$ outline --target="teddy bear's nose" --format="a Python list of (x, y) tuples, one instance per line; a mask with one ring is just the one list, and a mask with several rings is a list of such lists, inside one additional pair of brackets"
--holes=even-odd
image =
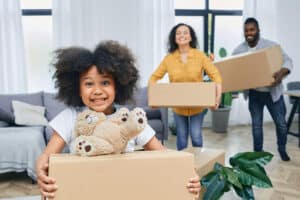
[(89, 152), (91, 150), (91, 146), (89, 145), (88, 145), (84, 147), (86, 152)]
[(141, 125), (143, 123), (143, 119), (141, 118), (140, 117), (138, 121)]
[(123, 123), (124, 122), (127, 121), (127, 118), (123, 117), (125, 118), (122, 118)]

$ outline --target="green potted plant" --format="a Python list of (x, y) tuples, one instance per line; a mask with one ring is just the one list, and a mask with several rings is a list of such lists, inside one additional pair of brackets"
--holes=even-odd
[(226, 167), (218, 163), (214, 164), (214, 169), (206, 175), (202, 177), (200, 182), (202, 186), (205, 190), (203, 200), (216, 200), (220, 198), (224, 193), (229, 191), (234, 190), (239, 197), (244, 200), (255, 200), (252, 186), (263, 188), (269, 188), (273, 186), (263, 166), (272, 160), (273, 155), (268, 152), (242, 152), (244, 153), (239, 153), (230, 158), (230, 165), (233, 167)]
[(229, 92), (222, 94), (221, 101), (218, 109), (214, 110), (212, 110), (212, 130), (215, 132), (219, 133), (223, 133), (227, 132), (228, 125), (229, 121), (229, 116), (231, 108), (232, 98), (232, 94)]

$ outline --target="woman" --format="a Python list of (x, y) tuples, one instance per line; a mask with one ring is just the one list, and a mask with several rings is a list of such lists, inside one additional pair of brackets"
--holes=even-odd
[[(186, 24), (180, 23), (173, 27), (169, 35), (168, 48), (168, 55), (163, 60), (158, 67), (150, 77), (149, 84), (154, 84), (168, 72), (170, 82), (203, 82), (203, 72), (205, 71), (208, 76), (216, 83), (216, 100), (215, 109), (218, 107), (221, 96), (221, 77), (217, 69), (202, 51), (196, 49), (198, 45), (196, 35), (192, 27)], [(177, 132), (177, 149), (180, 150), (186, 148), (188, 144), (188, 133), (190, 132), (193, 147), (202, 147), (202, 124), (205, 113), (202, 107), (193, 108), (191, 107), (186, 107), (184, 108), (173, 108), (174, 116)]]

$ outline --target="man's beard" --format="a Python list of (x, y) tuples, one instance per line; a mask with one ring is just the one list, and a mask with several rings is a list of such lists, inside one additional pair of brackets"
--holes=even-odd
[(258, 40), (260, 35), (258, 31), (253, 37), (254, 38), (250, 38), (252, 39), (246, 37), (245, 40), (246, 38), (246, 40), (249, 45), (255, 45), (256, 44)]

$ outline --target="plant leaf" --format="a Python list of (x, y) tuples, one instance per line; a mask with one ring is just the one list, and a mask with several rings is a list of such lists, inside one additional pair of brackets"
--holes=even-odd
[(243, 153), (239, 153), (234, 156), (235, 157), (230, 158), (230, 163), (234, 168), (236, 171), (239, 178), (240, 183), (244, 185), (249, 185), (247, 186), (255, 185), (258, 187), (263, 187), (265, 188), (272, 187), (272, 184), (263, 167), (262, 166), (271, 160), (273, 156), (271, 153), (265, 152), (245, 152)]
[(220, 175), (216, 173), (212, 176), (210, 176), (210, 183), (206, 189), (205, 194), (204, 192), (203, 200), (216, 200), (220, 198), (223, 195), (226, 188), (226, 180)]
[(214, 171), (211, 172), (201, 178), (200, 182), (203, 187), (208, 188), (211, 183), (213, 178), (215, 177), (217, 173)]
[(271, 161), (274, 155), (268, 152), (242, 152), (244, 153), (239, 153), (234, 156), (230, 158), (230, 163), (233, 167), (234, 166), (236, 165), (236, 161), (240, 159), (246, 159), (246, 160), (254, 162), (260, 165), (264, 165)]
[(243, 187), (239, 181), (239, 176), (238, 178), (237, 174), (235, 174), (232, 168), (224, 167), (223, 169), (227, 178), (227, 181), (236, 187), (240, 189), (243, 189)]
[(242, 189), (236, 188), (238, 187), (233, 186), (234, 189), (238, 196), (239, 196), (244, 200), (253, 200), (255, 199), (254, 196), (253, 190), (251, 186), (246, 186)]
[(271, 181), (265, 173), (263, 170), (262, 172), (260, 168), (257, 164), (253, 163), (246, 166), (244, 166), (240, 168), (235, 168), (237, 174), (239, 178), (240, 183), (244, 185), (250, 186), (254, 185), (258, 187), (267, 188), (272, 187), (272, 185)]

